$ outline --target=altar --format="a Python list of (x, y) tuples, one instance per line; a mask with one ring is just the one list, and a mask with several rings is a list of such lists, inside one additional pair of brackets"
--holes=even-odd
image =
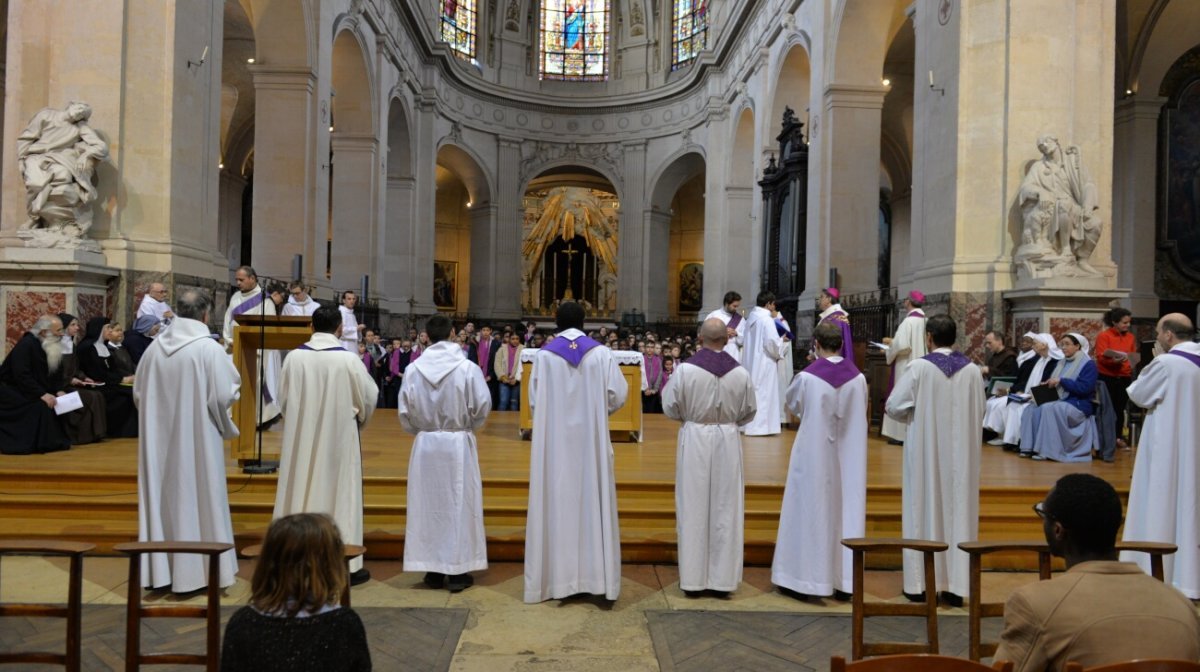
[[(609, 430), (613, 440), (624, 442), (641, 442), (643, 437), (643, 421), (641, 391), (647, 387), (642, 354), (635, 351), (613, 351), (620, 369), (626, 380), (628, 391), (626, 404), (609, 417)], [(529, 400), (528, 386), (523, 382), (529, 379), (532, 370), (534, 358), (540, 350), (535, 348), (525, 348), (521, 353), (518, 381), (523, 381), (520, 387), (519, 434), (524, 440), (532, 437), (533, 420)]]

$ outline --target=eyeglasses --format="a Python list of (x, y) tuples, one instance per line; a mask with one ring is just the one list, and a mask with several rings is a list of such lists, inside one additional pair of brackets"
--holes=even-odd
[(1038, 516), (1040, 518), (1044, 520), (1055, 520), (1054, 516), (1045, 509), (1044, 502), (1038, 502), (1033, 505), (1033, 510)]

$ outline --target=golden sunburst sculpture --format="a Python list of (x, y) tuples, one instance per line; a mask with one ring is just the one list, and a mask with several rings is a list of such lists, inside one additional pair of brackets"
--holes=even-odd
[(592, 253), (615, 275), (617, 266), (617, 241), (601, 208), (600, 202), (595, 193), (568, 187), (554, 187), (547, 193), (541, 215), (528, 234), (523, 244), (522, 253), (526, 259), (532, 259), (531, 277), (537, 273), (546, 250), (558, 237), (570, 242), (577, 234), (583, 236)]

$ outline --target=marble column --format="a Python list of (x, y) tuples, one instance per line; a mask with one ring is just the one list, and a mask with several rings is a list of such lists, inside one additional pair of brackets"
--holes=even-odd
[(331, 281), (337, 291), (359, 287), (362, 275), (375, 275), (376, 226), (375, 219), (375, 206), (378, 162), (378, 141), (373, 135), (336, 133), (330, 138), (333, 156), (331, 193), (332, 221)]
[(1158, 296), (1155, 292), (1155, 251), (1158, 216), (1156, 210), (1158, 154), (1158, 122), (1166, 99), (1154, 96), (1125, 98), (1117, 103), (1114, 124), (1113, 254), (1118, 267), (1117, 286), (1132, 288), (1127, 306), (1139, 317), (1153, 317), (1159, 314)]

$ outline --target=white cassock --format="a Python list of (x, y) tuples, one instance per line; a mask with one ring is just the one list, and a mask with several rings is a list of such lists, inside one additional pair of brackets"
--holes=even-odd
[(403, 570), (456, 575), (487, 568), (486, 539), (483, 518), (481, 477), (474, 431), (482, 427), (491, 409), (491, 397), (480, 368), (466, 358), (458, 343), (443, 341), (429, 347), (420, 358), (407, 367), (398, 398), (398, 415), (403, 429), (416, 435), (409, 463)]
[(758, 411), (752, 421), (741, 428), (746, 436), (763, 436), (781, 433), (781, 409), (778, 361), (783, 357), (784, 351), (790, 344), (784, 343), (779, 335), (770, 311), (761, 307), (754, 307), (747, 320), (742, 359), (742, 364), (749, 371), (755, 390)]
[[(960, 368), (948, 377), (930, 358), (912, 361), (906, 374), (898, 380), (886, 404), (886, 414), (909, 423), (903, 451), (902, 528), (904, 538), (943, 541), (949, 545), (949, 551), (935, 555), (936, 590), (948, 591), (965, 598), (968, 594), (969, 557), (956, 545), (978, 539), (979, 484), (981, 444), (980, 430), (985, 403), (985, 393), (980, 369), (973, 363), (959, 361)], [(921, 553), (905, 550), (904, 555), (904, 593), (922, 593), (925, 589)], [(938, 348), (927, 356), (966, 358), (948, 348)]]
[[(597, 344), (577, 329), (566, 329), (540, 349), (535, 358), (527, 385), (533, 420), (524, 574), (524, 602), (534, 603), (581, 593), (600, 594), (613, 601), (619, 596), (621, 581), (620, 543), (612, 447), (607, 418), (626, 403), (628, 386), (611, 350)], [(573, 357), (586, 350), (577, 363), (555, 352), (561, 350)]]
[(282, 309), (281, 314), (285, 316), (311, 316), (321, 305), (309, 296), (305, 301), (301, 302), (296, 301), (294, 296), (290, 296)]
[(741, 438), (737, 429), (754, 417), (756, 410), (755, 392), (748, 373), (726, 352), (703, 349), (675, 370), (663, 392), (663, 412), (670, 418), (683, 422), (677, 438), (675, 503), (676, 507), (680, 588), (687, 591), (715, 590), (728, 592), (735, 591), (742, 578), (744, 547), (744, 494)]
[(341, 343), (346, 350), (355, 354), (359, 354), (357, 349), (359, 338), (358, 323), (354, 311), (344, 306), (338, 306), (342, 317), (342, 330)]
[[(1178, 547), (1178, 553), (1164, 557), (1165, 580), (1190, 599), (1200, 599), (1200, 457), (1197, 443), (1200, 429), (1200, 343), (1182, 343), (1174, 346), (1169, 353), (1157, 356), (1147, 365), (1128, 389), (1130, 402), (1148, 410), (1136, 455), (1123, 536), (1126, 541), (1150, 541), (1172, 543)], [(1145, 553), (1122, 553), (1121, 560), (1137, 562), (1149, 573), (1149, 558)], [(1175, 353), (1191, 354), (1195, 360)]]
[(790, 421), (786, 400), (786, 393), (795, 375), (793, 351), (794, 339), (794, 332), (786, 321), (781, 316), (775, 321), (793, 335), (790, 340), (783, 343), (783, 355), (778, 362), (780, 395), (779, 393), (781, 421), (785, 423)]
[[(889, 347), (885, 352), (886, 362), (894, 368), (891, 374), (893, 385), (907, 370), (911, 362), (926, 355), (925, 327), (926, 319), (924, 312), (919, 309), (914, 309), (903, 319), (896, 332)], [(900, 441), (905, 440), (908, 425), (885, 414), (882, 423), (882, 434), (886, 437)]]
[[(241, 380), (230, 359), (202, 322), (179, 317), (151, 343), (139, 362), (132, 394), (139, 411), (138, 472), (138, 495), (139, 541), (193, 541), (233, 543), (234, 539), (227, 494), (224, 441), (239, 436), (228, 410), (238, 398)], [(208, 559), (195, 554), (143, 554), (142, 586), (157, 588), (169, 585), (174, 592), (189, 592), (207, 586)], [(220, 586), (232, 586), (237, 568), (235, 553), (231, 550), (220, 557)]]
[(836, 590), (849, 593), (853, 590), (852, 553), (841, 545), (841, 539), (865, 537), (865, 520), (868, 419), (866, 413), (867, 387), (865, 377), (847, 360), (839, 355), (814, 362), (796, 376), (787, 393), (788, 411), (799, 417), (800, 425), (792, 447), (771, 574), (773, 584), (807, 595), (829, 596)]
[(154, 299), (149, 293), (144, 295), (139, 306), (135, 317), (152, 316), (160, 323), (166, 321), (165, 312), (173, 312), (167, 302)]
[[(306, 344), (290, 352), (284, 362), (280, 379), (279, 400), (283, 421), (280, 467), (273, 519), (296, 513), (325, 513), (334, 518), (345, 544), (363, 544), (363, 472), (359, 429), (372, 416), (378, 394), (377, 386), (357, 356), (346, 352), (333, 334), (315, 332)], [(350, 572), (362, 568), (362, 557), (350, 562)]]
[[(236, 317), (242, 313), (275, 316), (275, 303), (263, 293), (261, 287), (256, 286), (249, 292), (235, 292), (231, 295), (224, 319), (223, 336), (227, 348), (232, 349), (234, 345), (234, 328), (237, 324)], [(255, 409), (257, 414), (261, 400), (262, 411), (256, 424), (260, 425), (273, 419), (279, 415), (276, 399), (280, 366), (280, 358), (277, 350), (265, 350), (261, 354), (263, 375), (256, 392), (261, 398), (255, 397)], [(256, 375), (260, 364), (257, 359), (254, 363)]]
[[(724, 351), (731, 355), (740, 362), (743, 343), (746, 325), (746, 320), (741, 315), (737, 315), (737, 323), (734, 327), (735, 337), (727, 341)], [(729, 323), (734, 319), (734, 315), (725, 311), (724, 308), (718, 308), (707, 315), (704, 319), (720, 319), (728, 327)]]

